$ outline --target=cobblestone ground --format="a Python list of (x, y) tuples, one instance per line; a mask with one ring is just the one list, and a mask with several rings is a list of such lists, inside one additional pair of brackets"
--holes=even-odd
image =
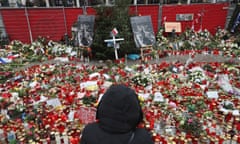
[[(213, 55), (209, 54), (208, 55), (200, 54), (196, 54), (192, 59), (193, 62), (222, 62), (231, 61), (240, 64), (240, 58), (235, 58), (225, 57), (217, 55)], [(178, 61), (184, 63), (188, 61), (189, 57), (189, 55), (173, 55), (171, 56), (167, 56), (157, 59), (155, 59), (147, 61), (147, 63), (151, 64), (155, 63), (168, 62), (174, 62)], [(65, 63), (75, 63), (75, 64), (80, 63), (99, 66), (103, 66), (108, 64), (109, 62), (112, 63), (112, 61), (110, 60), (104, 61), (98, 60), (100, 61), (94, 60), (90, 60), (90, 62), (89, 63), (85, 62), (70, 61)], [(140, 60), (129, 60), (125, 61), (125, 64), (130, 65), (136, 64), (140, 64), (143, 62), (139, 59)], [(14, 70), (17, 71), (30, 67), (34, 65), (40, 64), (40, 63), (32, 63), (16, 69)], [(64, 62), (54, 60), (50, 60), (50, 61), (41, 62), (42, 65), (43, 64), (60, 63), (64, 63)]]
[[(193, 62), (224, 62), (231, 61), (240, 64), (240, 58), (236, 58), (224, 57), (219, 55), (203, 54), (196, 54), (192, 59)], [(167, 62), (172, 62), (179, 61), (183, 63), (187, 62), (189, 58), (189, 55), (171, 55), (173, 56), (168, 56), (161, 58), (147, 61), (149, 62), (147, 63), (158, 63), (166, 61)], [(142, 63), (141, 62), (141, 60), (129, 60), (129, 58), (126, 62), (127, 65), (138, 64)], [(106, 62), (94, 61), (90, 61), (90, 64), (96, 64), (98, 65), (100, 63), (104, 64)]]

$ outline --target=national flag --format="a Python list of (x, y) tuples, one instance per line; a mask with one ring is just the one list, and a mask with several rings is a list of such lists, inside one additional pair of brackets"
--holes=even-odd
[(118, 30), (115, 28), (111, 31), (114, 36), (116, 36), (118, 34)]
[(12, 60), (7, 58), (0, 58), (0, 63), (4, 64), (12, 62)]

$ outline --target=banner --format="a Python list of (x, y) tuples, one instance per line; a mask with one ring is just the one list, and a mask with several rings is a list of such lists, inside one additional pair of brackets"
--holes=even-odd
[(145, 47), (149, 45), (153, 45), (156, 41), (154, 31), (153, 33), (153, 28), (151, 18), (150, 16), (138, 16), (134, 17), (131, 17), (130, 19), (133, 33), (134, 37), (134, 40), (137, 48)]
[(80, 15), (78, 16), (77, 25), (78, 23), (77, 32), (77, 37), (78, 45), (81, 46), (89, 46), (91, 45), (93, 41), (94, 27), (95, 16), (91, 15), (92, 16), (88, 15)]

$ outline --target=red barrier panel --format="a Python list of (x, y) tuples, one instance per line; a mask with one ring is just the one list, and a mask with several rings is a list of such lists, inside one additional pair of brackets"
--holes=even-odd
[(216, 29), (219, 25), (222, 28), (226, 27), (225, 26), (226, 19), (227, 13), (227, 9), (223, 8), (228, 6), (228, 3), (221, 3), (217, 4), (203, 4), (183, 5), (167, 5), (163, 7), (162, 12), (162, 20), (165, 16), (167, 22), (176, 22), (176, 14), (193, 14), (193, 21), (185, 21), (181, 22), (182, 27), (182, 31), (184, 31), (187, 27), (191, 28), (194, 24), (194, 30), (197, 31), (202, 27), (202, 30), (207, 29), (213, 34), (215, 34), (216, 30)]
[[(83, 14), (83, 8), (26, 8), (28, 9), (21, 8), (5, 8), (0, 10), (1, 12), (6, 31), (10, 38), (10, 40), (19, 40), (27, 43), (31, 42), (31, 34), (33, 40), (39, 36), (49, 37), (50, 39), (58, 41), (62, 38), (65, 33), (68, 33), (71, 37), (71, 28), (73, 24), (77, 19), (78, 15)], [(202, 25), (202, 29), (208, 29), (211, 33), (215, 33), (216, 28), (219, 26), (223, 29), (226, 21), (227, 9), (228, 3), (219, 3), (215, 4), (202, 4), (180, 5), (164, 5), (161, 7), (159, 5), (146, 5), (130, 6), (130, 14), (146, 16), (144, 15), (150, 15), (152, 19), (153, 27), (155, 34), (156, 34), (159, 28), (160, 23), (165, 17), (167, 22), (176, 22), (176, 14), (184, 14), (189, 13), (194, 14), (193, 21), (185, 21), (181, 22), (182, 30), (183, 31), (188, 27), (192, 27), (194, 23), (195, 30), (199, 30)], [(95, 15), (96, 11), (91, 7), (87, 7), (87, 15)], [(161, 16), (159, 20), (159, 12), (160, 8), (162, 9)], [(199, 15), (202, 11), (202, 16), (200, 17)]]

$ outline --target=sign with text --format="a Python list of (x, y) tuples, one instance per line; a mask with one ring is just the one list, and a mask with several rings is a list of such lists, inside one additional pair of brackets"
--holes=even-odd
[(155, 33), (154, 35), (153, 28), (151, 18), (150, 16), (135, 16), (130, 18), (132, 29), (134, 37), (134, 40), (137, 48), (145, 47), (151, 45), (152, 45), (156, 42), (155, 37)]
[(176, 14), (176, 21), (192, 21), (193, 19), (193, 14)]
[(173, 32), (171, 31), (175, 30), (175, 32), (181, 32), (181, 23), (179, 22), (165, 22), (165, 32)]
[(89, 46), (91, 45), (93, 41), (94, 27), (95, 16), (91, 15), (80, 15), (78, 16), (77, 25), (77, 31), (78, 29), (77, 33), (78, 45), (81, 46)]

